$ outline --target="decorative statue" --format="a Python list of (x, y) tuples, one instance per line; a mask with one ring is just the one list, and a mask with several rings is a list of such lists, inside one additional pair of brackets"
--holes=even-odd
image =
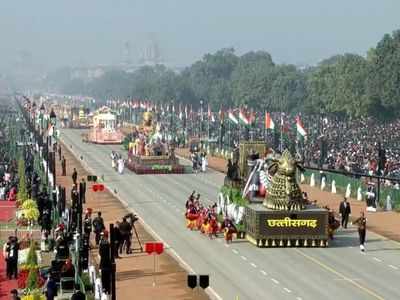
[(302, 193), (299, 186), (296, 181), (296, 170), (304, 171), (304, 169), (301, 165), (300, 161), (296, 161), (288, 150), (285, 150), (279, 160), (275, 159), (272, 159), (272, 163), (269, 168), (269, 173), (273, 174), (271, 186), (268, 191), (268, 195), (264, 201), (264, 205), (270, 209), (279, 210), (301, 210), (305, 208), (306, 201), (302, 198)]

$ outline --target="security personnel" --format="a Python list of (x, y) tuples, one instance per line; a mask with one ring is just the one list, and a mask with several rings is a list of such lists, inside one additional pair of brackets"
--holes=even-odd
[(112, 269), (111, 258), (111, 253), (110, 244), (108, 240), (108, 231), (104, 230), (101, 234), (101, 238), (99, 246), (100, 263), (101, 277), (102, 284), (103, 290), (106, 294), (110, 294), (111, 292), (111, 273)]
[(79, 195), (81, 203), (86, 203), (85, 195), (86, 193), (86, 183), (84, 178), (82, 178), (81, 182), (79, 184)]

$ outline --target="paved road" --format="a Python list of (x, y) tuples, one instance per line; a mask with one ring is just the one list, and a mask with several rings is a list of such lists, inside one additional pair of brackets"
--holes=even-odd
[(210, 274), (210, 285), (222, 299), (300, 299), (400, 299), (400, 245), (369, 232), (367, 239), (367, 252), (363, 255), (359, 250), (356, 230), (352, 229), (338, 233), (337, 238), (328, 248), (280, 248), (266, 249), (258, 248), (246, 242), (237, 242), (226, 246), (221, 238), (212, 241), (196, 232), (190, 232), (185, 228), (184, 213), (184, 204), (191, 191), (195, 190), (201, 193), (203, 201), (213, 202), (223, 181), (223, 175), (214, 171), (203, 174), (169, 175), (137, 175), (127, 170), (124, 175), (119, 175), (112, 170), (109, 155), (113, 149), (123, 153), (121, 146), (112, 146), (85, 144), (81, 142), (79, 130), (62, 130), (62, 138), (66, 144), (72, 146), (72, 150), (82, 156), (84, 161), (99, 175), (104, 174), (106, 184), (117, 192), (143, 219), (198, 274)]

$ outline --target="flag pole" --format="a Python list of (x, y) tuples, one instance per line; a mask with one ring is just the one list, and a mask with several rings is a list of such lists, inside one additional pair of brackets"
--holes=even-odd
[(283, 114), (281, 110), (281, 125), (280, 140), (280, 151), (282, 154), (283, 150)]

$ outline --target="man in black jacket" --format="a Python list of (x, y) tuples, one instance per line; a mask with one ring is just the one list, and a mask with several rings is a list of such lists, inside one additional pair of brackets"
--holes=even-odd
[(81, 203), (83, 203), (84, 205), (85, 201), (86, 187), (86, 183), (84, 178), (83, 177), (79, 185), (79, 195)]
[(341, 215), (341, 223), (342, 227), (346, 229), (347, 227), (349, 216), (351, 213), (351, 209), (349, 201), (348, 203), (346, 196), (343, 201), (340, 203), (339, 212)]
[(111, 270), (112, 266), (111, 261), (111, 253), (110, 244), (108, 240), (108, 233), (105, 229), (101, 235), (101, 239), (99, 247), (100, 262), (101, 278), (103, 290), (106, 294), (110, 294), (111, 290)]
[(78, 176), (76, 168), (73, 169), (72, 178), (73, 184), (77, 184), (77, 178)]
[(122, 249), (124, 242), (125, 244), (126, 250), (126, 254), (130, 254), (132, 253), (131, 248), (131, 232), (132, 228), (131, 224), (128, 223), (125, 217), (124, 216), (122, 223), (119, 224), (119, 229), (121, 236), (121, 242), (120, 249), (122, 253)]

